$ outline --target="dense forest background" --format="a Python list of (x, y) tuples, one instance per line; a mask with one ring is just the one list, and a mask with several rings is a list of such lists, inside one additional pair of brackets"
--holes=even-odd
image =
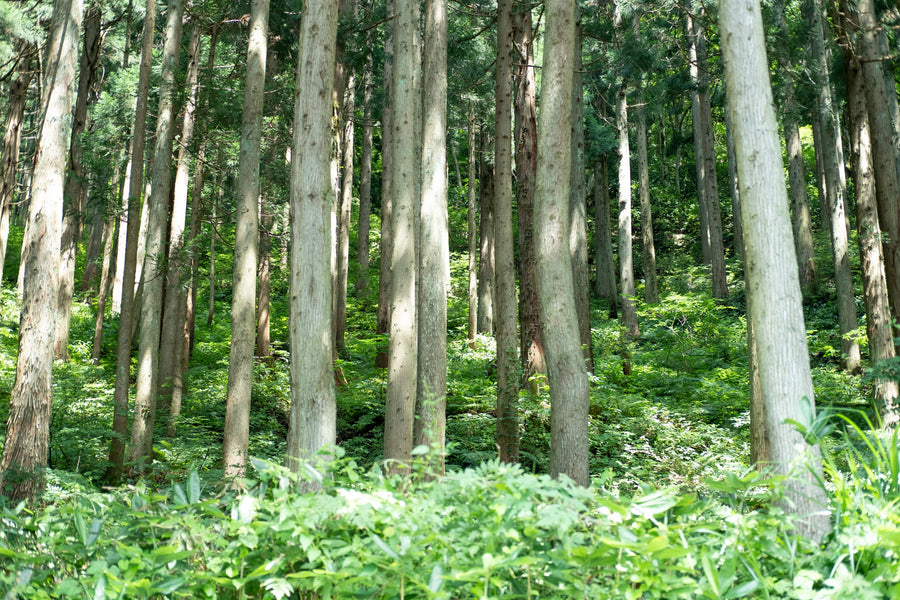
[(900, 598), (900, 461), (896, 322), (900, 314), (900, 113), (897, 64), (898, 7), (876, 1), (565, 2), (340, 1), (19, 1), (0, 0), (0, 113), (4, 126), (0, 182), (0, 417), (6, 424), (0, 468), (0, 589), (5, 598), (235, 597), (622, 598)]

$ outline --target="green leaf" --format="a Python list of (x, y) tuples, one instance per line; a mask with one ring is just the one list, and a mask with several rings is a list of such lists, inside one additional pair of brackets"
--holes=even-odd
[(188, 486), (187, 491), (189, 503), (194, 504), (198, 502), (200, 498), (201, 487), (200, 486), (200, 479), (197, 471), (193, 469), (190, 472), (188, 479)]
[(426, 445), (420, 445), (411, 450), (411, 456), (421, 456), (427, 454), (429, 451), (429, 447)]
[(172, 593), (182, 587), (187, 580), (185, 577), (179, 576), (177, 577), (169, 577), (161, 583), (157, 584), (152, 587), (152, 593), (167, 595)]
[(748, 595), (756, 591), (759, 586), (759, 582), (754, 579), (739, 585), (731, 589), (724, 597), (726, 599), (740, 598)]
[(188, 504), (188, 500), (183, 488), (180, 484), (176, 483), (173, 487), (174, 494), (177, 504), (184, 505)]
[(88, 546), (87, 539), (88, 539), (86, 523), (80, 509), (76, 508), (74, 512), (74, 522), (76, 530), (79, 536), (79, 539), (84, 546)]
[(399, 555), (386, 544), (377, 534), (373, 534), (372, 538), (376, 545), (387, 555), (395, 560), (400, 560)]
[(88, 531), (87, 541), (85, 545), (88, 547), (92, 546), (97, 540), (99, 537), (100, 532), (102, 528), (102, 520), (98, 518), (95, 518), (90, 527)]
[(443, 582), (443, 571), (442, 567), (440, 563), (437, 563), (434, 567), (431, 573), (429, 581), (428, 588), (432, 593), (437, 593), (441, 586)]
[(67, 598), (80, 597), (82, 589), (81, 586), (77, 580), (70, 578), (68, 578), (59, 583), (54, 590), (54, 594), (61, 597)]

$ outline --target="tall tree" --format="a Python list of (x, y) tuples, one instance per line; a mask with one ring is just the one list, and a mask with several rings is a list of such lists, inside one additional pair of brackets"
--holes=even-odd
[(566, 0), (547, 0), (545, 4), (547, 23), (545, 31), (542, 89), (542, 106), (539, 124), (535, 210), (537, 258), (536, 271), (551, 397), (551, 446), (550, 469), (553, 476), (565, 474), (581, 485), (589, 485), (589, 392), (587, 372), (581, 347), (569, 248), (568, 215), (571, 160), (572, 81), (575, 46), (575, 4)]
[(126, 235), (119, 237), (120, 250), (116, 266), (122, 265), (120, 314), (117, 342), (116, 371), (114, 394), (113, 436), (110, 443), (109, 464), (104, 478), (109, 482), (117, 483), (124, 469), (125, 451), (125, 440), (128, 433), (128, 410), (131, 373), (132, 331), (131, 324), (134, 318), (134, 291), (136, 274), (140, 208), (146, 131), (146, 118), (156, 12), (156, 0), (147, 0), (143, 27), (138, 87), (136, 97), (133, 133), (131, 143), (128, 182), (124, 190), (127, 222), (120, 222), (120, 229), (126, 229)]
[(723, 0), (719, 11), (729, 112), (733, 128), (745, 232), (747, 290), (751, 311), (749, 317), (757, 342), (761, 391), (764, 400), (771, 465), (777, 474), (786, 476), (784, 509), (800, 517), (800, 531), (819, 540), (829, 528), (824, 491), (818, 484), (822, 471), (817, 449), (808, 445), (801, 434), (786, 421), (803, 422), (802, 409), (804, 401), (814, 410), (814, 397), (803, 316), (802, 302), (782, 163), (765, 47), (761, 12), (758, 0)]
[(476, 345), (478, 297), (477, 288), (477, 259), (478, 237), (476, 227), (476, 190), (477, 184), (475, 152), (475, 113), (470, 103), (467, 121), (468, 146), (467, 175), (467, 226), (468, 256), (468, 337), (470, 348), (474, 350)]
[(142, 271), (143, 295), (140, 316), (140, 334), (138, 368), (131, 436), (130, 458), (139, 471), (152, 457), (152, 445), (158, 386), (160, 327), (163, 293), (165, 243), (174, 131), (174, 83), (180, 48), (184, 0), (168, 0), (168, 11), (160, 88), (150, 196), (147, 200), (149, 213), (145, 259)]
[[(373, 53), (369, 52), (366, 59), (363, 81), (363, 110), (362, 143), (360, 162), (359, 207), (357, 234), (357, 255), (358, 271), (354, 294), (359, 298), (364, 298), (368, 296), (369, 264), (369, 241), (371, 205), (372, 159), (374, 125), (373, 116), (374, 88), (373, 84), (374, 70)], [(371, 47), (371, 35), (367, 35), (367, 46)]]
[[(414, 426), (414, 445), (427, 445), (442, 451), (445, 444), (447, 370), (447, 294), (449, 290), (449, 249), (448, 190), (446, 149), (447, 111), (447, 0), (427, 0), (425, 13), (423, 69), (424, 73), (423, 110), (422, 193), (420, 211), (418, 272), (429, 275), (420, 277), (417, 285), (418, 377), (416, 388), (416, 418)], [(443, 460), (441, 456), (437, 460), (437, 470), (443, 471)]]
[[(391, 268), (393, 229), (392, 207), (393, 201), (393, 108), (394, 86), (393, 70), (394, 52), (394, 21), (389, 19), (385, 26), (384, 59), (383, 77), (385, 86), (381, 114), (382, 133), (381, 137), (382, 171), (381, 202), (381, 247), (379, 271), (378, 304), (376, 318), (376, 335), (387, 335), (390, 329), (391, 291)], [(382, 346), (376, 355), (375, 364), (380, 368), (387, 368), (389, 361), (389, 349)], [(393, 0), (385, 0), (387, 15), (395, 15)]]
[(612, 246), (612, 237), (610, 227), (610, 204), (608, 180), (608, 161), (606, 156), (602, 156), (595, 175), (594, 186), (595, 220), (595, 262), (596, 268), (595, 291), (596, 295), (607, 300), (608, 304), (608, 313), (611, 318), (617, 318), (618, 304), (616, 288), (615, 265)]
[(345, 348), (346, 318), (347, 310), (347, 293), (349, 266), (349, 249), (350, 223), (353, 197), (354, 151), (356, 74), (350, 70), (346, 83), (342, 105), (343, 123), (341, 138), (341, 157), (342, 170), (340, 188), (338, 198), (336, 247), (337, 273), (335, 288), (335, 352), (343, 352)]
[(388, 468), (393, 469), (410, 460), (412, 449), (417, 376), (416, 261), (416, 236), (417, 184), (416, 144), (410, 142), (418, 130), (417, 57), (419, 12), (416, 0), (395, 0), (393, 70), (392, 155), (392, 234), (389, 355), (383, 459), (393, 461)]
[(300, 460), (308, 459), (324, 446), (334, 443), (336, 438), (336, 402), (332, 355), (332, 297), (331, 254), (332, 242), (331, 213), (333, 191), (330, 177), (332, 105), (322, 100), (329, 97), (332, 90), (336, 55), (338, 2), (324, 0), (310, 0), (305, 6), (305, 13), (301, 22), (296, 85), (291, 168), (291, 222), (290, 293), (291, 407), (287, 446), (287, 466), (294, 471), (300, 470)]
[(623, 83), (616, 94), (616, 120), (619, 138), (619, 154), (618, 249), (619, 272), (621, 291), (620, 302), (625, 335), (630, 338), (637, 338), (640, 334), (635, 304), (636, 293), (634, 276), (632, 246), (632, 187), (630, 163), (630, 151), (628, 127), (627, 100), (625, 85)]
[(260, 150), (266, 70), (269, 0), (254, 0), (251, 6), (250, 26), (244, 94), (238, 182), (238, 202), (236, 222), (231, 329), (232, 335), (229, 356), (229, 370), (226, 405), (226, 415), (223, 445), (223, 459), (227, 477), (241, 477), (244, 473), (248, 452), (250, 403), (253, 378), (253, 355), (256, 327), (256, 288), (260, 182)]
[(53, 349), (57, 311), (58, 274), (61, 243), (62, 203), (68, 142), (71, 136), (77, 49), (82, 20), (82, 0), (57, 0), (54, 5), (44, 65), (41, 125), (32, 180), (32, 193), (22, 246), (22, 262), (25, 268), (15, 381), (10, 401), (4, 446), (0, 463), (0, 492), (14, 501), (33, 497), (44, 488), (43, 468), (47, 465), (51, 408)]
[(649, 304), (656, 304), (659, 300), (653, 226), (647, 141), (647, 119), (642, 101), (635, 108), (637, 157), (638, 167), (638, 186), (640, 207), (643, 269), (644, 277), (644, 300)]
[(481, 159), (479, 163), (479, 251), (477, 324), (478, 332), (488, 335), (494, 334), (495, 253), (494, 230), (494, 165), (489, 159), (486, 146), (489, 136), (482, 129), (481, 144)]

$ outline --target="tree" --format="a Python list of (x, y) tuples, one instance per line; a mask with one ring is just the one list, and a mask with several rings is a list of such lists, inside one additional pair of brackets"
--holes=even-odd
[(238, 182), (239, 201), (236, 226), (231, 327), (232, 335), (229, 356), (229, 368), (223, 458), (227, 477), (243, 477), (248, 453), (250, 404), (253, 378), (253, 363), (256, 322), (256, 287), (260, 184), (259, 179), (260, 149), (266, 69), (269, 0), (256, 0), (252, 3), (244, 98)]
[(747, 293), (750, 304), (749, 317), (757, 342), (761, 391), (764, 400), (771, 466), (775, 473), (786, 476), (784, 509), (800, 517), (800, 531), (819, 540), (829, 529), (827, 516), (822, 512), (826, 505), (824, 489), (818, 485), (822, 472), (817, 448), (809, 446), (801, 434), (786, 421), (804, 422), (802, 408), (805, 402), (813, 415), (815, 408), (798, 273), (785, 186), (765, 48), (761, 12), (758, 0), (723, 0), (719, 12), (730, 122), (733, 126), (745, 237)]
[(475, 152), (475, 115), (474, 110), (470, 104), (467, 122), (468, 157), (467, 164), (468, 168), (467, 179), (467, 219), (468, 263), (468, 321), (467, 334), (470, 348), (474, 350), (476, 345), (478, 307), (477, 278), (477, 258), (478, 238), (476, 226), (476, 190), (477, 184)]
[[(378, 303), (376, 319), (376, 335), (387, 335), (390, 329), (391, 259), (392, 255), (393, 223), (392, 211), (393, 197), (393, 101), (394, 93), (393, 62), (394, 58), (393, 23), (390, 19), (385, 25), (384, 64), (383, 74), (384, 82), (384, 98), (382, 104), (382, 148), (381, 239), (381, 248), (379, 269)], [(383, 347), (377, 353), (375, 363), (379, 368), (388, 368), (389, 350)], [(387, 15), (395, 14), (393, 0), (385, 0)]]
[(550, 469), (553, 476), (565, 474), (581, 485), (589, 485), (589, 391), (587, 373), (581, 346), (568, 241), (568, 217), (571, 158), (572, 83), (575, 46), (575, 5), (565, 0), (547, 0), (545, 6), (547, 23), (545, 31), (542, 90), (542, 106), (539, 118), (535, 211), (537, 256), (536, 272), (551, 398), (551, 448)]
[(618, 249), (619, 271), (621, 290), (620, 299), (623, 323), (626, 337), (635, 338), (640, 335), (635, 304), (635, 287), (632, 248), (632, 190), (626, 90), (623, 83), (616, 94), (616, 121), (619, 133), (619, 156)]
[(291, 406), (286, 463), (293, 472), (300, 469), (300, 460), (309, 459), (323, 447), (334, 443), (336, 438), (336, 403), (333, 367), (331, 250), (333, 246), (331, 220), (333, 191), (330, 177), (332, 105), (322, 100), (330, 97), (335, 69), (338, 3), (322, 0), (311, 0), (307, 5), (301, 24), (297, 70), (291, 166), (291, 222), (290, 295)]
[(58, 273), (61, 244), (62, 204), (67, 148), (71, 135), (77, 48), (82, 20), (82, 0), (57, 0), (54, 5), (44, 66), (41, 126), (32, 182), (32, 196), (23, 241), (22, 260), (25, 270), (20, 319), (15, 381), (10, 401), (5, 440), (0, 466), (0, 492), (14, 501), (32, 498), (44, 489), (42, 469), (47, 463), (52, 394), (53, 346), (57, 312)]
[[(368, 297), (369, 243), (371, 203), (372, 158), (374, 125), (373, 118), (373, 74), (374, 66), (372, 52), (368, 52), (366, 59), (363, 81), (363, 127), (359, 193), (360, 197), (358, 221), (357, 252), (358, 273), (355, 289), (355, 293), (358, 298)], [(371, 46), (371, 35), (367, 35), (367, 46)]]
[(152, 444), (158, 389), (159, 351), (165, 252), (164, 243), (168, 209), (168, 198), (171, 179), (171, 161), (174, 133), (174, 82), (180, 47), (184, 0), (169, 0), (159, 99), (150, 196), (146, 201), (149, 206), (146, 251), (142, 272), (143, 296), (140, 314), (140, 334), (138, 369), (136, 385), (134, 417), (132, 423), (130, 457), (139, 471), (144, 463), (152, 459)]
[[(449, 240), (447, 162), (446, 158), (447, 102), (447, 13), (446, 0), (429, 0), (425, 3), (423, 109), (422, 191), (419, 220), (418, 272), (424, 274), (417, 283), (417, 299), (418, 360), (416, 392), (416, 418), (414, 426), (414, 444), (443, 450), (445, 443), (447, 368), (447, 294), (449, 290)], [(439, 457), (437, 469), (443, 471), (443, 458)]]
[(497, 303), (496, 319), (494, 323), (497, 345), (497, 439), (500, 459), (505, 462), (518, 462), (519, 444), (518, 421), (518, 356), (517, 311), (512, 219), (512, 73), (511, 69), (512, 51), (512, 0), (499, 0), (498, 6), (496, 85), (494, 200), (495, 295)]

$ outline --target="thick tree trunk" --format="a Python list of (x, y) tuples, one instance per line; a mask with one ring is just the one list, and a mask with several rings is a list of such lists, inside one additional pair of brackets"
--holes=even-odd
[(494, 204), (495, 292), (497, 307), (495, 325), (497, 348), (497, 442), (500, 460), (504, 462), (519, 462), (518, 399), (519, 386), (518, 377), (519, 364), (518, 359), (517, 308), (512, 219), (512, 89), (512, 0), (500, 0), (498, 5), (495, 136)]
[(12, 204), (16, 196), (16, 176), (20, 151), (26, 97), (33, 73), (31, 66), (33, 50), (20, 44), (16, 48), (20, 52), (18, 74), (10, 86), (2, 149), (2, 164), (0, 164), (0, 285), (2, 285), (2, 272), (5, 261)]
[(590, 288), (588, 264), (587, 215), (585, 184), (583, 95), (582, 74), (582, 56), (581, 11), (576, 7), (575, 49), (573, 59), (572, 122), (570, 186), (569, 242), (573, 275), (576, 310), (578, 317), (581, 345), (588, 371), (594, 371), (590, 316)]
[[(385, 24), (384, 61), (384, 70), (383, 75), (385, 83), (384, 97), (382, 105), (382, 145), (381, 149), (382, 159), (381, 226), (381, 246), (379, 272), (378, 305), (376, 319), (376, 335), (383, 336), (388, 334), (390, 327), (390, 312), (391, 268), (393, 229), (392, 207), (393, 201), (393, 100), (394, 94), (393, 71), (394, 49), (392, 20)], [(380, 347), (375, 359), (375, 366), (384, 369), (388, 367), (389, 355), (387, 344)], [(393, 0), (386, 0), (387, 14), (394, 14)]]
[(858, 327), (855, 304), (855, 294), (850, 271), (847, 223), (845, 209), (846, 203), (846, 185), (840, 121), (833, 107), (829, 74), (830, 58), (824, 38), (820, 0), (812, 0), (812, 5), (808, 15), (811, 29), (814, 80), (817, 97), (817, 114), (820, 121), (820, 129), (825, 141), (822, 146), (825, 163), (826, 185), (831, 218), (831, 230), (839, 327), (841, 336), (841, 351), (844, 368), (852, 372), (860, 368), (860, 352), (858, 343), (848, 335)]
[(571, 162), (572, 85), (576, 19), (574, 3), (563, 0), (548, 0), (545, 4), (547, 19), (544, 46), (542, 90), (542, 108), (540, 113), (535, 204), (537, 265), (536, 269), (551, 398), (551, 444), (550, 473), (555, 477), (565, 474), (580, 485), (589, 486), (589, 391), (587, 373), (581, 346), (568, 239), (569, 190)]
[(236, 222), (231, 315), (231, 338), (223, 447), (223, 460), (226, 477), (244, 477), (249, 443), (249, 424), (253, 378), (254, 346), (256, 327), (256, 287), (260, 184), (260, 151), (266, 70), (269, 0), (254, 0), (251, 6), (250, 26), (242, 121), (238, 183), (238, 201)]
[(733, 126), (746, 239), (747, 290), (751, 311), (749, 316), (757, 342), (760, 382), (766, 410), (766, 428), (770, 444), (771, 466), (777, 474), (786, 476), (784, 510), (800, 517), (798, 525), (801, 532), (818, 541), (829, 529), (824, 489), (818, 485), (822, 470), (817, 448), (808, 446), (801, 435), (786, 420), (803, 421), (802, 404), (807, 401), (814, 412), (814, 397), (803, 316), (802, 301), (793, 243), (778, 135), (764, 43), (764, 33), (758, 0), (725, 0), (719, 8), (728, 105)]
[(470, 348), (474, 350), (476, 346), (478, 297), (477, 290), (477, 260), (478, 238), (476, 227), (476, 190), (477, 184), (475, 150), (475, 115), (474, 110), (470, 104), (467, 123), (468, 129), (467, 193), (467, 230), (468, 252), (468, 324), (467, 333)]
[(618, 318), (618, 301), (610, 222), (610, 205), (608, 181), (608, 162), (606, 156), (601, 156), (599, 170), (595, 177), (594, 190), (595, 214), (595, 260), (596, 268), (595, 293), (608, 302), (608, 313), (610, 318)]
[[(195, 23), (192, 29), (188, 49), (188, 64), (185, 84), (189, 91), (184, 110), (174, 188), (170, 228), (160, 348), (160, 396), (164, 406), (169, 407), (165, 436), (174, 438), (181, 409), (182, 389), (182, 374), (181, 365), (186, 296), (182, 278), (184, 255), (184, 238), (188, 201), (190, 160), (198, 93), (199, 55), (201, 32), (200, 25)], [(237, 247), (243, 240), (236, 240)]]
[(52, 396), (53, 344), (56, 322), (63, 199), (67, 144), (71, 137), (77, 45), (81, 28), (82, 0), (57, 0), (54, 5), (44, 66), (41, 126), (35, 159), (31, 198), (22, 246), (22, 262), (25, 266), (15, 383), (11, 394), (4, 446), (0, 463), (0, 492), (13, 502), (34, 497), (44, 489), (43, 469), (47, 464)]
[[(355, 296), (362, 299), (368, 297), (369, 267), (369, 244), (371, 201), (371, 188), (373, 133), (374, 127), (372, 110), (373, 96), (373, 57), (371, 51), (367, 56), (363, 81), (363, 116), (362, 145), (360, 161), (359, 209), (357, 235), (357, 250), (356, 255), (358, 266), (358, 272), (355, 287)], [(367, 41), (371, 42), (371, 38), (367, 37)]]
[(415, 0), (395, 0), (395, 17), (393, 81), (394, 91), (392, 121), (393, 182), (390, 314), (389, 356), (383, 457), (388, 463), (388, 470), (398, 470), (411, 459), (417, 376), (417, 329), (415, 293), (416, 283), (416, 195), (417, 181), (416, 144), (410, 142), (418, 130), (417, 119), (418, 87), (416, 83), (419, 10)]
[(636, 125), (636, 137), (638, 157), (638, 184), (640, 204), (644, 285), (644, 301), (649, 304), (656, 304), (659, 300), (659, 296), (657, 280), (655, 250), (651, 201), (650, 196), (648, 152), (647, 145), (647, 125), (643, 103), (635, 107)]
[(337, 260), (337, 276), (335, 288), (335, 351), (339, 353), (345, 350), (346, 317), (347, 313), (347, 293), (349, 266), (349, 245), (354, 165), (355, 95), (356, 75), (351, 71), (347, 79), (346, 90), (342, 91), (345, 95), (343, 106), (343, 128), (341, 148), (342, 176), (338, 217), (336, 256)]
[(120, 231), (125, 228), (125, 236), (120, 235), (118, 243), (123, 246), (118, 253), (117, 270), (120, 260), (122, 265), (120, 311), (117, 341), (116, 375), (114, 393), (113, 437), (110, 444), (109, 459), (110, 464), (105, 474), (106, 482), (117, 484), (124, 470), (125, 452), (125, 441), (128, 434), (128, 410), (131, 373), (132, 329), (131, 325), (134, 320), (134, 297), (140, 223), (141, 190), (143, 186), (143, 168), (146, 137), (146, 120), (156, 14), (156, 0), (147, 0), (142, 37), (142, 45), (133, 134), (131, 142), (128, 182), (124, 190), (125, 200), (123, 204), (127, 205), (126, 222), (120, 221)]
[(91, 3), (84, 18), (84, 37), (77, 96), (75, 107), (64, 196), (66, 202), (62, 231), (57, 317), (56, 332), (54, 342), (54, 358), (69, 360), (68, 344), (74, 286), (75, 263), (78, 243), (81, 236), (82, 215), (84, 204), (86, 175), (83, 163), (82, 137), (87, 125), (88, 97), (98, 70), (102, 38), (100, 34), (101, 10), (98, 3)]
[(416, 417), (414, 427), (414, 445), (426, 445), (438, 451), (432, 462), (437, 473), (443, 473), (443, 451), (445, 444), (447, 375), (447, 295), (449, 288), (449, 247), (448, 192), (446, 148), (447, 112), (447, 0), (426, 0), (423, 69), (424, 74), (423, 107), (422, 195), (420, 213), (418, 272), (429, 275), (419, 278), (417, 290), (418, 364), (417, 373)]
[(532, 4), (523, 2), (516, 2), (513, 13), (514, 43), (515, 125), (516, 203), (518, 223), (518, 250), (520, 351), (521, 355), (524, 381), (528, 381), (533, 374), (546, 372), (539, 318), (535, 274), (534, 223), (534, 189), (536, 174), (537, 138), (536, 90), (533, 43)]
[(619, 157), (618, 246), (619, 276), (621, 288), (620, 304), (621, 302), (622, 319), (626, 337), (634, 339), (640, 335), (634, 299), (636, 295), (633, 266), (632, 243), (632, 198), (630, 156), (626, 95), (624, 84), (617, 92), (616, 101), (616, 120), (619, 137)]
[[(871, 362), (875, 364), (880, 361), (894, 358), (895, 350), (891, 325), (891, 314), (882, 251), (881, 233), (878, 221), (878, 212), (870, 130), (870, 120), (866, 104), (863, 68), (857, 61), (847, 60), (847, 81), (850, 139), (856, 196), (857, 226), (866, 313), (866, 327)], [(897, 405), (898, 385), (894, 380), (880, 379), (875, 382), (876, 403), (882, 426), (889, 429), (896, 428), (900, 419), (900, 410)]]
[(166, 228), (171, 171), (175, 113), (173, 103), (175, 75), (179, 57), (184, 0), (169, 0), (160, 90), (150, 196), (147, 200), (149, 207), (146, 252), (142, 274), (143, 292), (141, 307), (139, 354), (134, 416), (132, 423), (130, 457), (137, 471), (141, 471), (152, 458), (152, 447), (158, 387), (160, 326), (162, 308)]

